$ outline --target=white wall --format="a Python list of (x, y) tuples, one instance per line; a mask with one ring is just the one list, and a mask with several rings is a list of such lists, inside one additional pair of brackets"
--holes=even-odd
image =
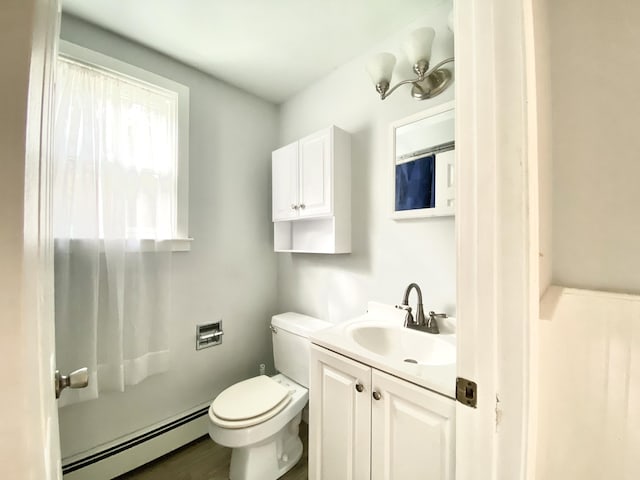
[(579, 479), (584, 480), (628, 480), (640, 478), (640, 464), (637, 460), (640, 444), (640, 383), (638, 374), (640, 366), (640, 296), (551, 287), (545, 295), (541, 311), (544, 319), (540, 323), (540, 348), (539, 365), (540, 373), (537, 478), (541, 480)]
[[(541, 258), (541, 282), (552, 264), (552, 283), (563, 287), (550, 287), (543, 297), (539, 327), (537, 478), (547, 480), (578, 478), (590, 480), (639, 478), (640, 472), (635, 458), (640, 448), (640, 416), (636, 413), (640, 394), (638, 367), (640, 352), (640, 297), (609, 292), (640, 292), (640, 225), (637, 211), (640, 201), (638, 152), (640, 148), (637, 108), (640, 102), (637, 80), (640, 70), (640, 4), (623, 0), (593, 2), (534, 0), (538, 14), (536, 43), (543, 61), (537, 67), (538, 90), (554, 101), (544, 106), (538, 122), (541, 128), (547, 123), (553, 161), (541, 151), (540, 164), (541, 251), (551, 229), (553, 257), (551, 262)], [(548, 229), (549, 207), (552, 214), (552, 228)]]
[(640, 175), (638, 119), (640, 64), (640, 2), (624, 0), (598, 1), (567, 0), (548, 2), (551, 39), (551, 86), (553, 101), (553, 278), (555, 284), (613, 291), (640, 292), (640, 226), (638, 211), (640, 192), (638, 186)]
[[(273, 364), (268, 323), (276, 307), (276, 258), (273, 252), (270, 212), (270, 153), (277, 145), (278, 110), (275, 106), (162, 55), (71, 17), (63, 17), (61, 38), (129, 63), (184, 84), (190, 88), (190, 150), (189, 230), (194, 240), (191, 252), (173, 254), (174, 286), (170, 371), (150, 378), (124, 393), (103, 395), (99, 399), (62, 408), (60, 414), (63, 456), (70, 455), (168, 418), (211, 399), (230, 384), (257, 373), (259, 362)], [(223, 318), (224, 340), (221, 346), (195, 352), (195, 324)]]
[[(408, 86), (402, 88), (384, 101), (380, 101), (365, 70), (365, 64), (370, 55), (363, 55), (344, 65), (281, 105), (280, 145), (284, 145), (332, 123), (352, 134), (352, 254), (345, 255), (278, 254), (278, 304), (280, 310), (293, 310), (336, 322), (364, 313), (368, 299), (394, 304), (401, 302), (405, 286), (415, 281), (422, 287), (425, 308), (455, 314), (455, 227), (453, 217), (397, 221), (390, 219), (391, 191), (391, 157), (389, 143), (389, 123), (453, 98), (453, 85), (435, 99), (419, 102), (410, 98)], [(400, 46), (407, 33), (419, 26), (430, 25), (436, 29), (432, 64), (453, 55), (453, 35), (446, 27), (447, 16), (452, 7), (451, 2), (444, 0), (425, 12), (425, 16), (379, 45), (374, 46), (370, 52), (391, 51), (400, 55)], [(405, 78), (409, 78), (408, 66), (404, 65)]]

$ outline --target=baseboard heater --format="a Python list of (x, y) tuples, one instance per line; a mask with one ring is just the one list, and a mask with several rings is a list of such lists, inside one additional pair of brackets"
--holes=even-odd
[[(206, 417), (208, 410), (208, 404), (167, 422), (104, 448), (100, 449), (80, 458), (75, 456), (62, 466), (63, 475), (76, 479), (85, 478), (85, 475), (77, 475), (83, 470), (93, 470), (89, 473), (91, 479), (106, 478), (113, 478), (108, 475), (120, 475), (151, 461), (206, 434)], [(125, 461), (118, 457), (117, 466), (94, 468), (99, 462), (108, 463), (108, 459), (116, 456), (123, 457), (129, 450), (133, 454)], [(150, 449), (154, 452), (133, 453), (136, 448), (147, 444), (160, 442), (164, 445)], [(164, 437), (172, 437), (160, 439)]]

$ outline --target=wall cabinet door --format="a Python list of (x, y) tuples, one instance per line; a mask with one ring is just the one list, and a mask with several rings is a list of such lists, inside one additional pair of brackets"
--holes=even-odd
[(332, 213), (332, 141), (331, 134), (333, 129), (326, 129), (299, 140), (299, 168), (300, 188), (299, 192), (300, 206), (299, 217), (314, 217), (322, 215), (328, 215)]
[(294, 142), (277, 150), (272, 153), (272, 215), (273, 221), (291, 220), (298, 217), (299, 203), (299, 181), (298, 142)]
[(372, 370), (372, 389), (380, 394), (379, 400), (372, 399), (371, 480), (405, 480), (410, 479), (455, 480), (455, 402), (442, 396), (397, 378), (376, 370)]
[(310, 402), (309, 480), (364, 480), (370, 478), (370, 463), (371, 369), (367, 366), (316, 346), (312, 344), (311, 355), (310, 388), (311, 393)]

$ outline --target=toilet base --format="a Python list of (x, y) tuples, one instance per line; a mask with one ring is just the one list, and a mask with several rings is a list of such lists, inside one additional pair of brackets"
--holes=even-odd
[(302, 442), (299, 436), (299, 426), (301, 419), (301, 413), (298, 413), (287, 425), (275, 434), (259, 443), (244, 447), (237, 447), (232, 449), (230, 469), (229, 476), (230, 480), (275, 480), (279, 478), (296, 465), (302, 456), (303, 448)]

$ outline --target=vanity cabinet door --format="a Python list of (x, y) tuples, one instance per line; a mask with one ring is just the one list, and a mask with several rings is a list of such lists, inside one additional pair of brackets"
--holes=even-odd
[(371, 389), (371, 368), (312, 344), (310, 374), (310, 401), (309, 480), (366, 480), (370, 479)]
[(277, 150), (272, 153), (272, 217), (273, 221), (291, 220), (297, 218), (299, 210), (298, 191), (298, 177), (299, 173), (298, 162), (298, 142), (294, 142)]
[(300, 189), (299, 193), (300, 203), (299, 217), (314, 217), (332, 214), (332, 127), (316, 133), (304, 138), (299, 141), (299, 167)]
[(372, 373), (372, 390), (380, 395), (373, 396), (372, 403), (371, 480), (401, 480), (414, 479), (437, 480), (455, 480), (455, 401), (374, 369)]

